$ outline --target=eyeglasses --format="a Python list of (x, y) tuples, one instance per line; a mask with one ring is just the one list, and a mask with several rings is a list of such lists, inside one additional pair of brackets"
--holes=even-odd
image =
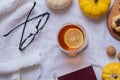
[[(46, 12), (37, 16), (33, 17), (34, 18), (29, 19), (30, 15), (36, 4), (36, 2), (34, 2), (34, 4), (31, 9), (26, 19), (26, 21), (20, 24), (14, 28), (6, 34), (3, 36), (6, 37), (7, 36), (16, 29), (24, 24), (24, 25), (21, 37), (19, 45), (19, 50), (21, 51), (28, 47), (33, 41), (38, 33), (41, 32), (42, 28), (43, 29), (47, 22), (49, 18), (50, 14), (51, 13)], [(25, 35), (25, 31), (27, 23), (33, 20), (34, 19), (38, 18), (39, 16), (40, 18), (36, 26), (35, 25), (36, 32), (34, 33), (30, 33), (27, 37), (23, 39), (24, 35)]]

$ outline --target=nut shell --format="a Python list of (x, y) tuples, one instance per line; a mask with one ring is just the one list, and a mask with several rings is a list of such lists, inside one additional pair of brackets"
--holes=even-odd
[(118, 54), (118, 58), (120, 61), (120, 51)]
[(110, 57), (114, 57), (116, 54), (116, 48), (114, 46), (110, 45), (111, 46), (108, 46), (106, 51), (107, 53)]

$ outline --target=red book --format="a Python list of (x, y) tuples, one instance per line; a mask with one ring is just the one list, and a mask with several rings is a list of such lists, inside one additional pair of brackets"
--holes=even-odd
[(97, 80), (97, 78), (96, 77), (92, 66), (90, 66), (82, 69), (68, 74), (58, 77), (58, 80)]

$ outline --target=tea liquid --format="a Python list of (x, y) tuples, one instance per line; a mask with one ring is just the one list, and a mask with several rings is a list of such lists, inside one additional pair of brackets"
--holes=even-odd
[(79, 29), (82, 33), (82, 34), (84, 41), (83, 39), (81, 43), (83, 43), (79, 46), (82, 46), (84, 43), (85, 39), (84, 32), (76, 25), (71, 24), (64, 26), (60, 31), (58, 35), (58, 41), (61, 47), (66, 50), (75, 50), (81, 47), (76, 48), (72, 48), (66, 45), (64, 40), (64, 36), (67, 30), (72, 29), (70, 28), (75, 28)]

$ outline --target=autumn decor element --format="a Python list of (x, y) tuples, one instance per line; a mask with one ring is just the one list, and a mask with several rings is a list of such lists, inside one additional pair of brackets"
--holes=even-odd
[(107, 64), (102, 70), (102, 79), (105, 80), (120, 80), (120, 63), (114, 62)]
[(69, 6), (72, 2), (72, 0), (46, 0), (47, 3), (49, 7), (55, 10), (63, 9)]
[(112, 0), (78, 0), (79, 5), (81, 9), (85, 15), (91, 18), (99, 18), (105, 15), (107, 12), (109, 8), (111, 1)]

